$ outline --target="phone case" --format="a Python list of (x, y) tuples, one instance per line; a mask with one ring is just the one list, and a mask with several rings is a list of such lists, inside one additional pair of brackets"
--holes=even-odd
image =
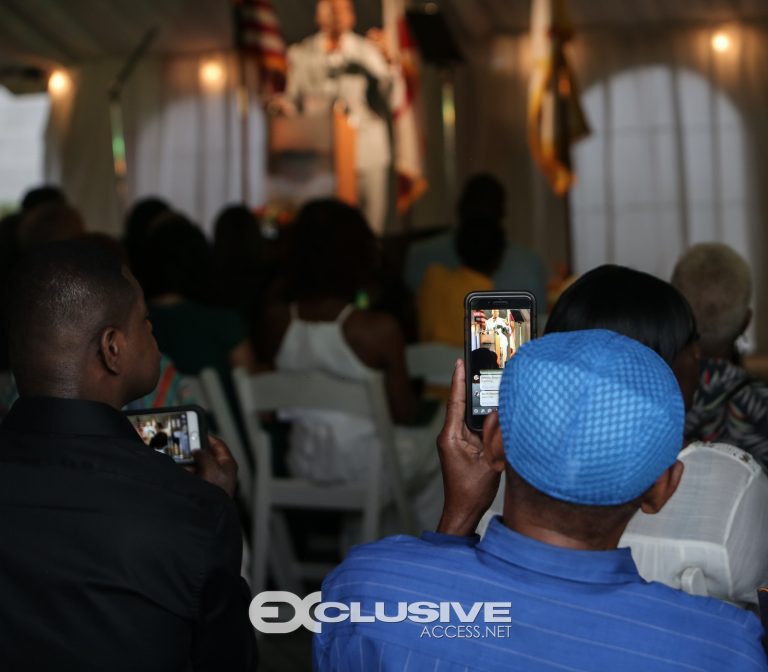
[[(532, 293), (525, 291), (490, 291), (486, 292), (472, 292), (465, 297), (464, 314), (466, 394), (465, 415), (467, 425), (472, 431), (480, 432), (485, 416), (496, 406), (489, 401), (493, 396), (493, 386), (497, 383), (501, 373), (497, 374), (491, 371), (501, 370), (523, 342), (536, 337), (537, 331), (536, 299)], [(525, 325), (523, 330), (517, 328), (518, 323)], [(492, 315), (494, 310), (499, 310), (497, 316)], [(520, 311), (529, 311), (525, 320), (526, 313)]]

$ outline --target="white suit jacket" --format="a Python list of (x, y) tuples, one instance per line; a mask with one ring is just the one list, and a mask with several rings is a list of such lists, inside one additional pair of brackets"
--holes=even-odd
[(288, 75), (286, 93), (291, 99), (302, 104), (306, 114), (326, 113), (335, 99), (342, 99), (348, 105), (351, 122), (357, 127), (357, 168), (362, 171), (372, 168), (387, 166), (391, 160), (391, 154), (387, 122), (369, 107), (366, 96), (368, 81), (364, 74), (346, 72), (350, 66), (359, 65), (377, 79), (380, 92), (391, 111), (404, 94), (404, 84), (398, 67), (389, 65), (377, 47), (363, 36), (348, 31), (341, 37), (339, 50), (328, 53), (325, 48), (325, 36), (320, 32), (288, 48)]

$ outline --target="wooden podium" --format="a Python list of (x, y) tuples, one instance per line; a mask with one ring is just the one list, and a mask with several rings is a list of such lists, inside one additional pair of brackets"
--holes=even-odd
[(337, 104), (326, 114), (298, 115), (274, 115), (269, 117), (268, 134), (269, 139), (268, 176), (299, 185), (327, 176), (334, 187), (324, 196), (334, 196), (351, 205), (358, 205), (356, 162), (356, 131), (342, 105)]

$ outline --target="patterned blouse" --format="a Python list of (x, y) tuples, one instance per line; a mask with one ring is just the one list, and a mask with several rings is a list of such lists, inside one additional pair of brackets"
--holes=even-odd
[(702, 359), (701, 364), (701, 374), (698, 389), (694, 397), (693, 408), (686, 414), (685, 433), (686, 442), (698, 440), (702, 441), (728, 443), (747, 451), (761, 463), (764, 469), (768, 470), (768, 384), (751, 378), (744, 369), (724, 359)]

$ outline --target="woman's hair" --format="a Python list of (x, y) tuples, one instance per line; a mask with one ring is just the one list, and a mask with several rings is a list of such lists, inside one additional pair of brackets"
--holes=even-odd
[(360, 211), (335, 199), (323, 199), (310, 202), (303, 207), (296, 218), (293, 229), (293, 252), (290, 271), (289, 294), (291, 299), (300, 299), (333, 296), (352, 301), (359, 290), (367, 285), (374, 274), (377, 262), (377, 241)]
[(260, 259), (262, 241), (259, 218), (245, 205), (238, 204), (228, 206), (218, 213), (214, 225), (214, 253), (221, 263), (232, 262), (236, 263), (246, 261), (253, 263), (258, 263)]
[(146, 297), (149, 300), (166, 293), (178, 293), (190, 300), (205, 301), (208, 295), (210, 280), (211, 251), (203, 232), (183, 215), (171, 212), (161, 216), (152, 226), (146, 240), (144, 252), (144, 261), (146, 272), (141, 279)]
[(546, 325), (545, 333), (549, 333), (601, 328), (614, 331), (639, 341), (656, 352), (671, 366), (678, 354), (698, 337), (694, 315), (688, 302), (680, 292), (668, 283), (649, 274), (618, 265), (602, 265), (584, 274), (563, 293), (553, 308)]

